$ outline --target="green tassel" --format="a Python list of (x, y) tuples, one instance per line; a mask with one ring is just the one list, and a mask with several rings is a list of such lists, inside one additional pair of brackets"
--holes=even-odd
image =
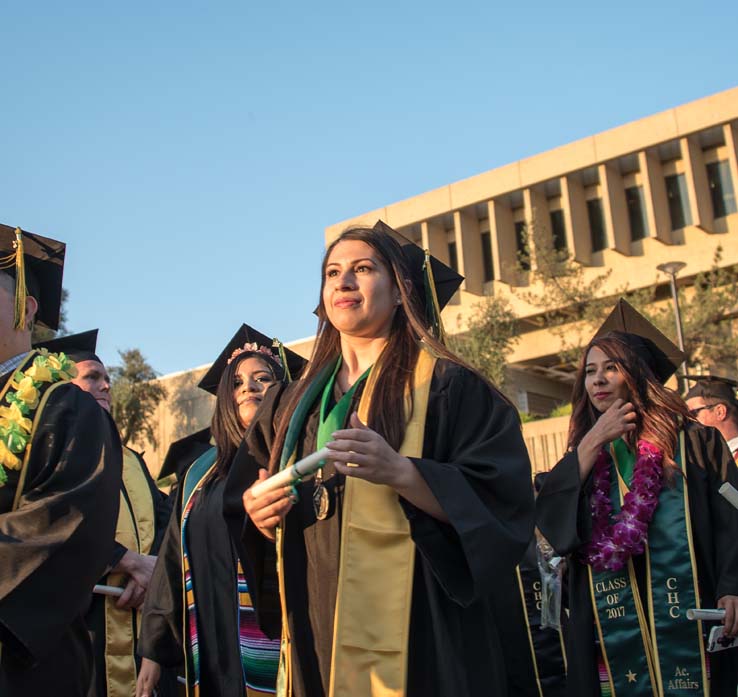
[(441, 343), (445, 344), (446, 338), (441, 315), (431, 263), (430, 254), (426, 248), (425, 253), (425, 259), (423, 265), (423, 277), (426, 299), (426, 318), (433, 334)]
[(275, 338), (273, 340), (273, 347), (276, 347), (284, 370), (285, 378), (287, 382), (292, 382), (292, 378), (288, 364), (286, 354), (282, 343), (279, 339)]

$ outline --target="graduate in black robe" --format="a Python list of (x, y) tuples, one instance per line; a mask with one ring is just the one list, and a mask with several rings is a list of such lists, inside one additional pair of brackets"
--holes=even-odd
[[(391, 687), (411, 696), (502, 694), (505, 688), (505, 671), (489, 596), (499, 591), (496, 581), (500, 570), (511, 571), (523, 553), (531, 536), (533, 502), (529, 464), (517, 413), (507, 400), (485, 380), (463, 365), (424, 329), (418, 310), (423, 281), (409, 285), (421, 272), (423, 253), (411, 243), (401, 252), (393, 238), (396, 234), (381, 223), (373, 230), (361, 229), (345, 233), (327, 251), (318, 340), (305, 381), (271, 397), (237, 455), (228, 482), (225, 511), (244, 562), (254, 575), (250, 585), (263, 629), (274, 636), (279, 632), (280, 618), (273, 544), (266, 536), (274, 517), (284, 516), (281, 556), (284, 610), (281, 618), (290, 643), (285, 656), (292, 664), (288, 697), (319, 697), (333, 693), (366, 697), (374, 691), (369, 674), (384, 667), (372, 651), (397, 629), (409, 632), (404, 647), (406, 679)], [(387, 626), (377, 626), (376, 640), (364, 643), (357, 659), (368, 661), (353, 685), (332, 689), (333, 671), (334, 616), (340, 599), (343, 521), (352, 512), (346, 505), (348, 475), (367, 476), (398, 456), (376, 430), (391, 431), (392, 424), (377, 424), (389, 403), (401, 404), (408, 371), (406, 356), (392, 353), (392, 338), (383, 343), (374, 323), (379, 306), (400, 333), (412, 313), (412, 339), (402, 348), (410, 352), (410, 375), (430, 354), (416, 343), (420, 335), (438, 358), (433, 367), (419, 452), (410, 458), (412, 487), (393, 496), (415, 551), (409, 612), (396, 623), (383, 606), (385, 594), (394, 593), (394, 583), (385, 576), (391, 565), (363, 580), (372, 597), (353, 597), (367, 614), (387, 618)], [(323, 392), (308, 406), (294, 447), (297, 459), (316, 451), (322, 402), (334, 405), (351, 400), (336, 434), (336, 450), (318, 478), (297, 485), (298, 500), (292, 505), (279, 491), (262, 498), (264, 505), (248, 491), (244, 499), (257, 504), (244, 524), (241, 496), (270, 458), (280, 457), (287, 422), (302, 408), (295, 409), (295, 392), (316, 389), (311, 377)], [(353, 379), (347, 380), (339, 365), (333, 384), (321, 385), (336, 363), (336, 353), (320, 368), (321, 338), (340, 335), (345, 350), (348, 334), (362, 332), (380, 348), (372, 357), (384, 367), (373, 378), (361, 379), (367, 363), (351, 364)], [(370, 429), (360, 423), (356, 413), (373, 379), (380, 406), (369, 412)], [(459, 284), (439, 290), (441, 304), (448, 300)], [(388, 548), (381, 542), (372, 556), (380, 563)], [(414, 384), (415, 410), (421, 408), (419, 385)], [(345, 365), (356, 357), (343, 350)], [(362, 437), (371, 440), (370, 447), (360, 444)], [(408, 269), (407, 257), (419, 263)], [(381, 454), (376, 459), (371, 453), (375, 446)]]
[[(94, 675), (89, 697), (129, 697), (135, 689), (138, 663), (136, 648), (139, 624), (139, 612), (163, 535), (171, 513), (169, 497), (157, 488), (141, 453), (124, 446), (122, 475), (119, 499), (120, 503), (116, 538), (108, 565), (109, 573), (98, 580), (99, 585), (120, 588), (123, 594), (118, 597), (93, 592), (85, 619), (93, 643)], [(110, 413), (110, 375), (96, 352), (98, 329), (39, 342), (34, 347), (56, 353), (63, 353), (75, 362), (77, 373), (72, 382), (93, 397), (106, 412)], [(161, 697), (176, 696), (176, 674), (170, 674), (160, 688)]]
[[(272, 340), (243, 324), (199, 383), (200, 388), (217, 396), (211, 431), (214, 444), (187, 466), (177, 489), (175, 506), (161, 548), (144, 606), (139, 647), (143, 662), (136, 692), (139, 697), (150, 696), (159, 680), (159, 667), (174, 667), (186, 661), (187, 693), (225, 697), (254, 697), (273, 693), (280, 644), (264, 636), (256, 624), (247, 586), (238, 587), (237, 558), (223, 516), (223, 491), (233, 456), (268, 387), (286, 376), (278, 350), (271, 352)], [(292, 370), (296, 376), (304, 362), (298, 355), (286, 351)], [(186, 590), (183, 585), (184, 567), (192, 582)], [(179, 448), (172, 456), (182, 460), (183, 454)], [(201, 440), (195, 439), (195, 452), (200, 451)]]
[[(15, 453), (21, 462), (14, 462), (3, 450), (3, 467), (7, 479), (0, 490), (0, 693), (5, 697), (58, 694), (73, 697), (86, 697), (91, 677), (91, 649), (83, 614), (89, 602), (92, 587), (105, 569), (111, 553), (118, 510), (118, 495), (121, 473), (121, 446), (114, 424), (92, 397), (64, 380), (71, 373), (66, 359), (30, 352), (32, 320), (51, 328), (57, 327), (64, 245), (24, 232), (26, 288), (15, 291), (16, 267), (3, 266), (16, 238), (12, 228), (0, 227), (0, 404), (3, 409), (0, 450), (7, 445), (7, 418), (13, 419), (11, 399), (26, 396), (27, 417), (35, 421), (27, 446)], [(14, 315), (14, 299), (19, 292), (26, 317)], [(13, 383), (20, 371), (29, 378), (21, 389)], [(38, 405), (28, 389), (31, 382), (37, 382)]]
[[(600, 657), (591, 595), (588, 565), (582, 557), (582, 551), (591, 538), (592, 528), (591, 498), (593, 490), (592, 471), (582, 480), (580, 456), (577, 445), (582, 442), (574, 428), (578, 404), (584, 412), (590, 408), (584, 400), (592, 400), (594, 422), (610, 418), (619, 409), (619, 429), (626, 435), (642, 422), (642, 415), (634, 407), (643, 408), (643, 400), (635, 386), (666, 380), (683, 360), (683, 355), (631, 308), (623, 301), (586, 349), (575, 388), (574, 415), (570, 433), (570, 449), (549, 474), (537, 501), (537, 525), (558, 554), (569, 555), (569, 622), (567, 628), (568, 694), (577, 697), (593, 697), (600, 694), (598, 663)], [(722, 598), (731, 599), (738, 595), (738, 512), (718, 494), (719, 487), (726, 481), (738, 488), (738, 472), (725, 442), (715, 429), (703, 427), (688, 419), (686, 405), (673, 393), (670, 399), (673, 417), (682, 418), (685, 447), (686, 488), (689, 493), (689, 512), (702, 607), (714, 609)], [(617, 360), (604, 364), (604, 369), (615, 370), (614, 365), (623, 365), (623, 374), (638, 374), (643, 378), (626, 383), (633, 388), (617, 405), (613, 400), (616, 391), (613, 378), (592, 378), (594, 398), (588, 397), (584, 387), (585, 370), (596, 376), (598, 355), (590, 358), (590, 347), (600, 348), (605, 354)], [(710, 695), (735, 696), (738, 654), (732, 649), (710, 655)], [(632, 556), (643, 605), (647, 607), (645, 555)], [(655, 409), (656, 392), (649, 387), (649, 409)]]

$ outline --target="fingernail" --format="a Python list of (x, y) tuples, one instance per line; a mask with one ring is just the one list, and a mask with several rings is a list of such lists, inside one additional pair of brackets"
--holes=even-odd
[(325, 446), (330, 448), (336, 445), (336, 441), (330, 441), (326, 443)]

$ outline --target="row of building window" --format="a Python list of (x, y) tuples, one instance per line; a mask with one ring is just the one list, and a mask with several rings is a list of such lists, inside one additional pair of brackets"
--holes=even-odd
[[(728, 160), (706, 164), (706, 171), (714, 218), (721, 218), (738, 211)], [(675, 174), (664, 177), (672, 231), (692, 224), (693, 220), (690, 206), (685, 174)], [(630, 226), (631, 241), (643, 240), (649, 233), (642, 185), (625, 188), (626, 207)], [(592, 252), (605, 250), (608, 245), (602, 200), (598, 198), (590, 198), (586, 202)], [(567, 249), (565, 220), (563, 210), (558, 209), (550, 211), (550, 224), (553, 246), (559, 252)], [(530, 270), (531, 265), (526, 235), (526, 225), (524, 221), (516, 221), (513, 225), (519, 265), (525, 271)], [(483, 232), (481, 236), (483, 275), (484, 282), (494, 281), (494, 270), (490, 232)], [(458, 250), (454, 241), (448, 243), (448, 257), (451, 267), (458, 270)]]

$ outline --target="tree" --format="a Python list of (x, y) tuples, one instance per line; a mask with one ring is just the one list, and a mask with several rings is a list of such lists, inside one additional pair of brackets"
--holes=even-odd
[(167, 397), (167, 391), (156, 379), (157, 373), (148, 363), (138, 348), (118, 352), (122, 360), (122, 366), (115, 366), (110, 369), (111, 379), (111, 408), (113, 417), (119, 429), (124, 444), (146, 440), (156, 447), (157, 443), (156, 433), (151, 423), (151, 419), (158, 404)]
[(448, 336), (447, 341), (450, 349), (486, 376), (498, 387), (503, 387), (506, 376), (506, 361), (517, 339), (515, 315), (507, 299), (495, 296), (488, 296), (475, 306), (466, 331)]
[[(735, 365), (738, 360), (738, 337), (733, 323), (738, 313), (738, 269), (734, 267), (720, 267), (723, 251), (721, 246), (717, 246), (714, 254), (712, 268), (696, 275), (693, 286), (679, 288), (678, 292), (685, 350), (688, 364), (694, 365), (701, 364), (711, 367), (735, 369)], [(641, 310), (664, 334), (676, 341), (676, 322), (672, 302), (660, 306), (646, 305)]]

